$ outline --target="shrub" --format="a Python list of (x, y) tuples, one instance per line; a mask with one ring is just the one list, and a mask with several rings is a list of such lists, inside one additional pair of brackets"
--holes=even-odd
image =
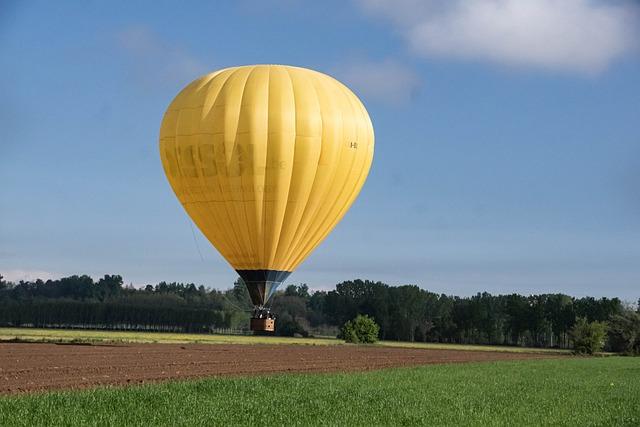
[(609, 345), (612, 351), (623, 353), (629, 355), (640, 355), (640, 314), (629, 310), (619, 315), (612, 316), (609, 323)]
[(374, 343), (378, 340), (379, 328), (378, 324), (376, 323), (374, 319), (366, 315), (358, 315), (356, 318), (345, 323), (341, 330), (339, 337), (350, 343)]
[(288, 336), (292, 337), (297, 334), (307, 338), (308, 333), (298, 321), (294, 317), (289, 314), (285, 312), (285, 313), (277, 318), (275, 324), (275, 335), (282, 336)]
[(604, 322), (589, 322), (583, 317), (577, 319), (576, 323), (571, 330), (570, 334), (573, 344), (574, 352), (577, 354), (593, 354), (602, 350), (604, 346), (607, 332), (607, 324)]

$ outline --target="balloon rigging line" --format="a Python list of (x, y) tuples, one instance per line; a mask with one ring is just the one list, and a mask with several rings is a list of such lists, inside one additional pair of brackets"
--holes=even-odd
[(200, 257), (203, 262), (205, 261), (202, 254), (198, 244), (195, 232), (192, 221), (190, 220), (188, 220), (191, 230), (195, 246)]
[(236, 308), (238, 310), (242, 312), (250, 312), (253, 310), (249, 309), (244, 309), (241, 307), (235, 304), (227, 297), (225, 292), (221, 292), (221, 294), (229, 304)]
[[(205, 261), (198, 244), (195, 232), (192, 221), (189, 220), (188, 222), (190, 226), (195, 246), (200, 257), (203, 262)], [(243, 308), (235, 304), (226, 296), (225, 292), (220, 292), (220, 293), (227, 302), (235, 308), (240, 311), (245, 312), (249, 312), (252, 310), (244, 308)]]

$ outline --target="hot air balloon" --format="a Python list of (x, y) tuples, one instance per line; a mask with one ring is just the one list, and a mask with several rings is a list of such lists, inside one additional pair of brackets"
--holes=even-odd
[(368, 113), (359, 99), (345, 86), (330, 76), (304, 68), (279, 65), (253, 65), (223, 69), (201, 77), (186, 86), (170, 104), (164, 116), (160, 130), (159, 145), (163, 167), (171, 187), (185, 210), (206, 237), (236, 271), (247, 286), (254, 308), (250, 329), (257, 331), (274, 331), (274, 318), (266, 305), (276, 289), (291, 273), (322, 241), (343, 217), (358, 195), (370, 169), (374, 150), (374, 132)]

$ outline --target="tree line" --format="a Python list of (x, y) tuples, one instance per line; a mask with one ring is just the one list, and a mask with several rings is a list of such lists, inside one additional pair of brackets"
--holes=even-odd
[(206, 332), (220, 328), (239, 328), (249, 320), (248, 311), (240, 307), (248, 296), (244, 290), (238, 286), (226, 291), (213, 290), (193, 284), (159, 282), (156, 286), (148, 285), (141, 289), (124, 285), (122, 276), (116, 275), (106, 275), (97, 281), (86, 275), (76, 275), (55, 280), (21, 281), (17, 283), (7, 282), (0, 275), (0, 326), (126, 329), (151, 331)]
[(597, 298), (589, 297), (577, 298), (562, 294), (546, 294), (525, 296), (516, 294), (504, 295), (494, 295), (484, 292), (468, 297), (461, 297), (433, 293), (414, 285), (392, 286), (380, 282), (353, 280), (337, 284), (334, 291), (309, 293), (306, 286), (288, 286), (281, 297), (274, 302), (280, 315), (292, 318), (303, 327), (307, 325), (311, 328), (322, 324), (339, 326), (361, 314), (370, 316), (379, 326), (379, 338), (385, 340), (414, 341), (471, 344), (480, 344), (567, 348), (571, 346), (570, 331), (579, 319), (583, 318), (589, 322), (608, 322), (631, 311), (619, 298)]
[[(525, 296), (517, 294), (494, 295), (484, 292), (466, 298), (434, 293), (414, 285), (390, 286), (384, 283), (365, 280), (352, 280), (337, 284), (334, 290), (310, 292), (307, 285), (290, 285), (276, 294), (272, 301), (272, 310), (277, 314), (276, 333), (280, 335), (337, 335), (339, 328), (359, 314), (368, 315), (379, 325), (379, 339), (390, 340), (567, 348), (571, 346), (569, 333), (578, 320), (583, 318), (589, 322), (609, 322), (622, 317), (632, 322), (636, 322), (632, 309), (617, 298), (572, 297), (564, 294), (545, 294)], [(221, 291), (189, 283), (161, 283), (140, 288), (125, 285), (120, 275), (107, 275), (96, 281), (84, 274), (53, 280), (7, 282), (0, 277), (0, 326), (71, 327), (196, 332), (209, 332), (222, 327), (247, 331), (251, 305), (246, 288), (239, 280), (229, 290)]]

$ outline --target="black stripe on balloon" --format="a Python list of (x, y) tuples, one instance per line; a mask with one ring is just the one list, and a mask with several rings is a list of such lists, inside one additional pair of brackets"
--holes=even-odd
[(291, 273), (287, 271), (273, 270), (236, 270), (241, 277), (247, 288), (251, 299), (255, 307), (264, 307), (278, 287)]
[(275, 270), (264, 270), (236, 270), (237, 272), (245, 282), (258, 282), (262, 281), (281, 282), (285, 281), (292, 272), (287, 271)]

